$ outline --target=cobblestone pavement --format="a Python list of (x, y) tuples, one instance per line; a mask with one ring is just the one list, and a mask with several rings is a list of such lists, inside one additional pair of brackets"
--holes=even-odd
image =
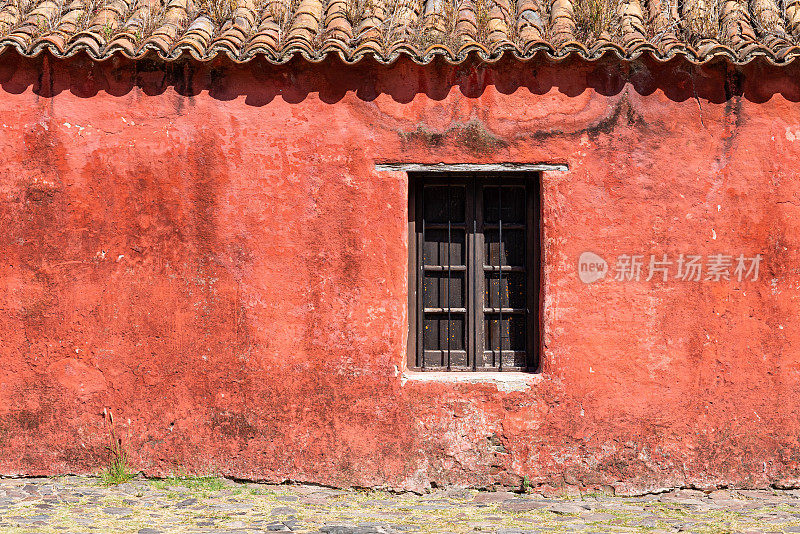
[(196, 479), (138, 480), (104, 488), (99, 479), (87, 477), (60, 477), (48, 479), (0, 479), (0, 533), (134, 533), (138, 534), (203, 533), (318, 532), (332, 534), (483, 532), (514, 534), (533, 532), (565, 532), (608, 533), (614, 532), (779, 533), (800, 533), (800, 491), (715, 491), (708, 494), (698, 491), (684, 490), (626, 498), (595, 494), (556, 499), (536, 495), (456, 489), (441, 490), (425, 495), (404, 494), (398, 495), (375, 491), (346, 491), (303, 485), (281, 485), (243, 484), (214, 478)]

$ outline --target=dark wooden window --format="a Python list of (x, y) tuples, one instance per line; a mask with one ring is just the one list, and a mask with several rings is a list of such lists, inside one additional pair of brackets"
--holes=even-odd
[(409, 324), (409, 367), (430, 370), (537, 370), (539, 349), (539, 184), (538, 175), (484, 174), (430, 175), (412, 174), (410, 178), (409, 227)]

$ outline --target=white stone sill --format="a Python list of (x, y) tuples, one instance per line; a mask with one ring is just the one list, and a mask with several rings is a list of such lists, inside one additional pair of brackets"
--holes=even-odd
[(494, 384), (500, 392), (513, 392), (530, 390), (533, 384), (542, 380), (541, 374), (537, 374), (521, 372), (460, 372), (416, 371), (404, 370), (401, 377), (401, 385), (405, 385), (407, 382), (428, 383), (480, 384)]

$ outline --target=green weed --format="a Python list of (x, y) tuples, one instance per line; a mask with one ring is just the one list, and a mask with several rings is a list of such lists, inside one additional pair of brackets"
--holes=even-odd
[(101, 470), (100, 477), (103, 484), (107, 486), (118, 485), (127, 482), (135, 477), (135, 473), (130, 469), (127, 459), (127, 455), (123, 448), (121, 438), (116, 437), (114, 426), (112, 412), (104, 409), (103, 417), (108, 423), (110, 430), (110, 438), (111, 444), (105, 448), (110, 452), (111, 456), (110, 462), (105, 469)]
[(107, 467), (100, 472), (100, 477), (103, 484), (107, 486), (118, 485), (127, 482), (135, 477), (135, 473), (133, 473), (127, 463), (127, 459), (124, 453), (121, 454), (113, 458)]

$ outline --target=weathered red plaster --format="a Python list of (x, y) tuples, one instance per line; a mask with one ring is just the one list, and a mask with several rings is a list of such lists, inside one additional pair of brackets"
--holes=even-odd
[[(405, 60), (391, 66), (293, 63), (289, 66), (139, 62), (24, 60), (6, 53), (0, 60), (0, 397), (0, 474), (95, 472), (107, 459), (108, 427), (101, 414), (109, 408), (133, 466), (153, 476), (179, 471), (275, 481), (289, 479), (331, 484), (420, 489), (443, 484), (518, 484), (523, 475), (543, 486), (616, 487), (620, 492), (678, 486), (796, 484), (800, 478), (800, 327), (798, 323), (800, 220), (800, 67), (707, 65), (575, 61), (418, 66)], [(401, 172), (377, 172), (375, 162), (566, 162), (569, 172), (543, 174), (545, 248), (542, 371), (524, 391), (508, 391), (491, 383), (434, 383), (403, 379), (407, 317), (407, 177)], [(744, 283), (579, 282), (575, 262), (586, 249), (611, 259), (622, 253), (763, 253), (760, 280)]]

